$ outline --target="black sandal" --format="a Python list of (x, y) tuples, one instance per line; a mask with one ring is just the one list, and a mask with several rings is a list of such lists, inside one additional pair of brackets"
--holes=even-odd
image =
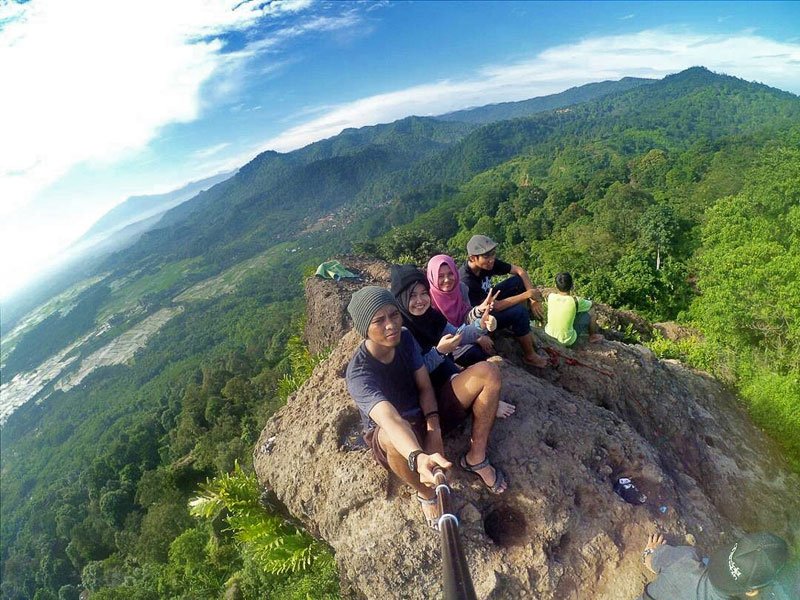
[[(506, 477), (504, 472), (498, 467), (491, 465), (487, 457), (481, 462), (474, 465), (470, 465), (467, 460), (466, 453), (460, 456), (459, 463), (462, 469), (478, 477), (483, 485), (487, 488), (490, 493), (497, 495), (504, 493), (503, 485), (506, 484)], [(493, 485), (488, 485), (477, 471), (478, 471), (488, 466), (492, 466), (495, 472), (495, 480)]]

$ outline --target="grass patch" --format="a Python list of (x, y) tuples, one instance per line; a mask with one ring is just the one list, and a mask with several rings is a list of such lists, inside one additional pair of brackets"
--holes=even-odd
[(747, 404), (754, 421), (779, 442), (785, 450), (794, 470), (800, 473), (800, 373), (792, 372), (785, 375), (773, 373), (761, 373), (740, 386), (741, 393)]
[(112, 293), (111, 298), (105, 305), (99, 315), (99, 319), (103, 320), (114, 314), (129, 310), (141, 302), (162, 300), (165, 293), (171, 293), (176, 292), (175, 288), (193, 272), (192, 267), (196, 265), (196, 260), (185, 260), (174, 263), (168, 263), (161, 266), (157, 271), (150, 273), (145, 273), (116, 289)]

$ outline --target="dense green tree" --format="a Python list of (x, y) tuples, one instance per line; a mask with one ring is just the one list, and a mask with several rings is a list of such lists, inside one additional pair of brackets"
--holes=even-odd
[(800, 294), (800, 282), (796, 275), (800, 270), (800, 207), (796, 204), (800, 193), (800, 154), (795, 150), (780, 150), (766, 155), (741, 194), (723, 199), (709, 211), (703, 229), (703, 246), (697, 261), (699, 278), (698, 283), (703, 292), (692, 308), (699, 320), (706, 323), (705, 330), (716, 339), (738, 348), (757, 347), (765, 349), (774, 367), (780, 369), (797, 368), (800, 317), (795, 300)]
[(711, 343), (730, 349), (735, 364), (727, 366), (735, 373), (744, 396), (749, 401), (760, 424), (777, 436), (800, 464), (800, 387), (800, 308), (796, 301), (800, 293), (800, 207), (797, 203), (800, 192), (800, 150), (793, 148), (775, 150), (764, 155), (758, 167), (749, 175), (742, 193), (721, 199), (708, 213), (702, 230), (703, 244), (697, 257), (698, 285), (702, 292), (692, 304), (691, 312)]
[(630, 181), (632, 185), (649, 189), (656, 189), (665, 187), (666, 181), (666, 175), (670, 166), (666, 153), (660, 149), (654, 149), (641, 156), (631, 161), (630, 170)]
[(100, 511), (107, 523), (113, 527), (118, 527), (122, 525), (127, 515), (134, 507), (132, 490), (128, 489), (119, 489), (104, 493), (100, 498), (99, 503), (99, 507)]
[(636, 228), (638, 232), (638, 244), (649, 253), (656, 253), (656, 271), (661, 269), (662, 256), (670, 252), (678, 230), (679, 224), (674, 211), (670, 206), (666, 205), (653, 204), (644, 211), (640, 218)]
[(610, 232), (617, 244), (625, 244), (636, 240), (637, 226), (645, 210), (652, 202), (652, 197), (648, 194), (629, 185), (616, 182), (609, 187), (603, 198), (592, 207), (595, 221), (598, 226)]
[(81, 581), (84, 586), (93, 593), (104, 587), (112, 587), (121, 585), (124, 580), (124, 565), (118, 556), (113, 556), (105, 560), (89, 562), (83, 569), (81, 573)]
[(160, 502), (150, 507), (142, 521), (136, 553), (138, 558), (144, 562), (166, 562), (169, 546), (174, 539), (192, 523), (184, 506), (170, 503)]
[(431, 233), (424, 230), (399, 229), (392, 232), (381, 241), (379, 248), (380, 255), (388, 261), (398, 261), (401, 257), (410, 258), (417, 264), (424, 264), (428, 257), (435, 253), (438, 246), (438, 239)]
[(80, 595), (80, 591), (76, 586), (68, 584), (61, 587), (58, 592), (58, 600), (79, 600)]

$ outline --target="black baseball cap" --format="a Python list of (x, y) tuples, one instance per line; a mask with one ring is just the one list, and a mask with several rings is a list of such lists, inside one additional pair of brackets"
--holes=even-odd
[(708, 564), (708, 575), (710, 583), (720, 592), (730, 594), (739, 594), (770, 585), (787, 561), (789, 553), (787, 543), (779, 537), (767, 532), (744, 535), (734, 543), (718, 549), (711, 557)]

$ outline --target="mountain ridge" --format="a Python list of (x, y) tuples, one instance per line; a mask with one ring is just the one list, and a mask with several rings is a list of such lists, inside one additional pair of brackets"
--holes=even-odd
[(196, 181), (190, 182), (179, 188), (161, 194), (138, 195), (129, 197), (106, 213), (91, 225), (87, 231), (75, 242), (73, 246), (90, 242), (92, 238), (99, 236), (107, 236), (138, 221), (151, 218), (198, 194), (231, 177), (236, 172), (225, 172)]
[(442, 120), (450, 120), (484, 124), (496, 121), (507, 120), (529, 116), (534, 113), (553, 110), (597, 99), (608, 94), (623, 92), (641, 85), (648, 85), (658, 80), (653, 79), (630, 77), (624, 77), (619, 80), (596, 82), (573, 87), (556, 94), (514, 102), (502, 102), (450, 112), (435, 117)]
[[(641, 581), (635, 548), (652, 524), (643, 513), (631, 513), (609, 490), (607, 474), (600, 459), (645, 457), (634, 466), (648, 486), (664, 482), (666, 513), (651, 514), (677, 535), (705, 522), (703, 544), (712, 544), (728, 525), (744, 526), (726, 495), (758, 508), (745, 515), (748, 525), (768, 524), (773, 509), (757, 497), (762, 475), (769, 490), (776, 470), (735, 445), (742, 404), (750, 403), (752, 418), (781, 444), (786, 457), (800, 456), (795, 424), (797, 309), (791, 299), (774, 307), (774, 297), (792, 299), (796, 256), (796, 201), (800, 177), (798, 98), (786, 93), (700, 70), (566, 109), (478, 127), (411, 119), (361, 132), (356, 130), (298, 155), (265, 152), (242, 176), (173, 209), (165, 227), (144, 237), (132, 252), (117, 253), (19, 336), (14, 365), (35, 365), (54, 352), (69, 363), (61, 376), (76, 387), (51, 382), (11, 415), (3, 427), (2, 594), (16, 600), (57, 595), (61, 585), (149, 598), (157, 588), (166, 596), (216, 597), (233, 580), (261, 590), (242, 566), (241, 549), (209, 522), (192, 520), (185, 508), (204, 483), (246, 463), (263, 423), (288, 399), (278, 453), (299, 442), (300, 452), (332, 450), (307, 468), (320, 470), (331, 456), (342, 464), (339, 433), (350, 427), (339, 367), (351, 347), (342, 345), (297, 394), (317, 360), (304, 345), (300, 285), (321, 261), (360, 245), (390, 261), (424, 264), (433, 253), (448, 252), (460, 261), (472, 233), (491, 235), (504, 259), (526, 267), (536, 284), (546, 284), (564, 268), (574, 272), (577, 293), (611, 305), (686, 319), (698, 317), (696, 338), (660, 339), (620, 321), (616, 342), (568, 356), (616, 374), (614, 380), (584, 367), (563, 363), (540, 378), (516, 367), (513, 344), (498, 340), (512, 400), (520, 404), (518, 427), (506, 429), (497, 443), (541, 441), (531, 452), (502, 455), (515, 481), (540, 505), (518, 507), (540, 553), (531, 571), (510, 572), (514, 563), (485, 543), (485, 498), (455, 476), (474, 509), (466, 508), (475, 546), (495, 569), (480, 576), (485, 589), (539, 586), (556, 597), (574, 582), (601, 589), (580, 548), (598, 548), (611, 563), (607, 576), (622, 576), (632, 591)], [(328, 502), (353, 521), (332, 518), (318, 527), (334, 536), (360, 535), (378, 513), (402, 528), (397, 539), (417, 533), (418, 509), (397, 496), (368, 502), (348, 486)], [(314, 493), (278, 480), (288, 506), (304, 520), (317, 507)], [(291, 435), (320, 397), (332, 421), (317, 443), (311, 426)], [(750, 470), (757, 474), (737, 491), (722, 470), (700, 482), (705, 460), (721, 458), (737, 482)], [(592, 528), (610, 514), (615, 518), (613, 539), (584, 537)], [(724, 384), (670, 361), (655, 360), (652, 351), (716, 374)], [(382, 473), (367, 461), (352, 473), (371, 482)], [(680, 400), (690, 380), (697, 394), (691, 412)], [(561, 478), (548, 460), (561, 454), (569, 477)], [(661, 378), (661, 386), (637, 387), (678, 370), (695, 376)], [(659, 442), (660, 420), (669, 425), (670, 444)], [(749, 424), (744, 436), (761, 444), (765, 438)], [(337, 307), (321, 286), (313, 300)], [(592, 429), (572, 429), (579, 416), (592, 420)], [(537, 527), (544, 517), (555, 526), (547, 531)], [(677, 428), (668, 412), (686, 416)], [(333, 341), (358, 342), (342, 332)], [(297, 478), (296, 462), (284, 475)]]

